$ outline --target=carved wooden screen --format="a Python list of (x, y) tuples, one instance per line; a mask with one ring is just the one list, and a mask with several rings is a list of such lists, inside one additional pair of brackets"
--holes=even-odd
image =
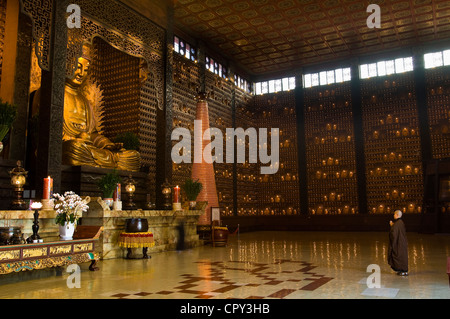
[(6, 0), (0, 0), (0, 86), (1, 84), (1, 80), (2, 70), (3, 60), (4, 42), (5, 32), (6, 12)]
[[(173, 60), (173, 128), (187, 128), (191, 133), (192, 138), (191, 153), (194, 149), (193, 145), (194, 123), (196, 112), (196, 106), (197, 104), (195, 98), (200, 82), (199, 69), (199, 65), (187, 59), (180, 55), (175, 53)], [(177, 164), (173, 163), (172, 178), (172, 183), (175, 185), (183, 185), (186, 179), (191, 177), (192, 163), (183, 163)], [(179, 141), (173, 141), (174, 146)], [(191, 159), (193, 159), (193, 152), (191, 154)]]

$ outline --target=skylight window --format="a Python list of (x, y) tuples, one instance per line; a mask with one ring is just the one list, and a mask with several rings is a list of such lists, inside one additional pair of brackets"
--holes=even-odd
[(227, 79), (228, 75), (228, 73), (227, 68), (213, 59), (207, 56), (206, 57), (206, 69), (222, 78)]
[(188, 43), (182, 39), (176, 36), (174, 38), (174, 51), (188, 59), (195, 62), (197, 61), (197, 52), (195, 48), (193, 47)]
[(351, 80), (351, 68), (338, 68), (340, 69), (324, 71), (317, 73), (305, 74), (303, 77), (303, 88), (309, 88), (317, 86), (330, 85), (330, 84), (341, 83)]
[[(236, 74), (235, 75), (235, 85), (239, 88), (243, 90), (248, 93), (250, 92), (249, 82), (243, 78)], [(259, 86), (259, 91), (261, 90), (261, 86)], [(260, 92), (259, 94), (261, 94)]]
[(295, 77), (286, 77), (286, 78), (270, 80), (268, 81), (258, 82), (254, 84), (254, 94), (256, 95), (260, 95), (264, 94), (281, 92), (286, 91), (294, 90), (296, 86), (296, 82)]
[(424, 55), (425, 65), (425, 69), (428, 69), (438, 67), (446, 66), (450, 65), (450, 50), (445, 51), (430, 53)]
[(384, 76), (394, 74), (398, 74), (413, 71), (414, 68), (413, 63), (413, 59), (411, 56), (406, 58), (400, 58), (393, 60), (381, 61), (374, 63), (360, 65), (360, 75), (361, 79), (366, 79), (379, 76)]

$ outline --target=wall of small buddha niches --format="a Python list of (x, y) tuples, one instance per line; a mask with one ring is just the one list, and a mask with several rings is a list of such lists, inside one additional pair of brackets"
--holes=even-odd
[(423, 173), (417, 102), (413, 72), (404, 74), (361, 81), (362, 100), (367, 184), (367, 200), (368, 208), (371, 213), (393, 213), (394, 210), (399, 209), (409, 213), (417, 213), (422, 211), (423, 193)]
[[(237, 121), (242, 120), (248, 127), (267, 128), (269, 134), (272, 128), (279, 128), (279, 169), (277, 173), (272, 175), (261, 174), (260, 166), (266, 164), (258, 164), (254, 165), (246, 163), (242, 167), (238, 166), (238, 215), (296, 215), (300, 213), (300, 201), (298, 173), (297, 118), (295, 108), (295, 92), (282, 92), (275, 94), (256, 96), (247, 108), (241, 108)], [(271, 135), (268, 135), (268, 154), (271, 154)], [(265, 147), (263, 144), (258, 147)]]
[(140, 102), (139, 97), (140, 86), (139, 79), (139, 59), (128, 55), (114, 48), (99, 37), (93, 39), (93, 45), (95, 56), (92, 62), (92, 72), (94, 79), (98, 81), (100, 87), (103, 91), (104, 107), (103, 119), (104, 131), (105, 136), (111, 139), (122, 133), (131, 132), (139, 134), (139, 106)]
[(359, 212), (356, 169), (354, 136), (352, 110), (352, 95), (350, 81), (339, 85), (333, 85), (326, 87), (318, 87), (305, 90), (304, 95), (306, 143), (307, 173), (308, 177), (308, 201), (309, 213), (314, 215), (331, 214), (354, 214)]
[[(194, 133), (194, 122), (196, 115), (196, 103), (195, 96), (200, 84), (199, 65), (177, 54), (174, 54), (173, 63), (173, 128), (185, 128), (189, 130), (192, 137)], [(175, 185), (180, 185), (184, 184), (185, 180), (191, 177), (192, 168), (192, 164), (188, 163), (183, 163), (177, 164), (173, 163), (172, 176), (172, 183)], [(194, 149), (193, 144), (194, 142), (192, 138), (191, 150)], [(174, 146), (179, 141), (173, 141)], [(193, 154), (190, 154), (192, 159)]]
[(428, 113), (430, 124), (433, 159), (439, 159), (448, 158), (450, 154), (450, 75), (448, 66), (443, 68), (432, 69), (426, 70), (427, 95)]
[[(147, 66), (144, 60), (127, 54), (115, 48), (97, 36), (93, 41), (93, 59), (91, 67), (93, 78), (99, 86), (103, 100), (102, 117), (103, 131), (104, 135), (113, 140), (120, 134), (130, 132), (136, 134), (139, 138), (140, 143), (139, 148), (143, 166), (148, 175), (149, 182), (155, 180), (156, 172), (156, 116), (158, 104), (163, 100), (158, 95), (153, 74), (148, 72)], [(154, 183), (148, 183), (148, 191), (153, 199), (156, 195)]]
[[(205, 79), (205, 83), (206, 91), (209, 95), (208, 103), (209, 109), (209, 113), (210, 127), (219, 129), (222, 133), (225, 141), (226, 133), (226, 128), (233, 128), (233, 114), (232, 95), (234, 86), (232, 82), (210, 72), (206, 72)], [(226, 161), (226, 146), (224, 142), (223, 155), (223, 163), (217, 162), (214, 163), (215, 178), (219, 203), (221, 210), (221, 214), (225, 215), (233, 210), (233, 164)]]
[[(246, 151), (245, 163), (236, 163), (236, 191), (237, 205), (236, 210), (238, 216), (246, 216), (259, 214), (259, 205), (261, 204), (260, 189), (261, 186), (258, 179), (258, 165), (253, 163), (249, 163), (248, 159), (249, 149), (249, 145), (245, 143), (245, 153)], [(258, 118), (253, 99), (249, 99), (242, 90), (236, 90), (236, 127), (246, 130), (249, 128), (258, 128), (259, 126)], [(245, 142), (237, 139), (235, 144), (239, 145)]]

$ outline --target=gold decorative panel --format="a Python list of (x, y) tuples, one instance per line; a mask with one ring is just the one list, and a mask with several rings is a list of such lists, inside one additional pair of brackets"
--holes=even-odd
[(47, 254), (47, 247), (42, 247), (44, 248), (38, 248), (24, 249), (23, 252), (23, 258), (30, 258), (46, 256)]
[(4, 251), (0, 252), (0, 261), (11, 260), (16, 260), (20, 258), (20, 250), (10, 250), (8, 251)]
[(50, 250), (50, 255), (66, 254), (70, 253), (72, 249), (72, 245), (63, 245), (61, 246), (54, 246), (49, 248)]
[(75, 244), (73, 247), (73, 249), (74, 253), (79, 252), (89, 251), (93, 250), (93, 243), (87, 243), (85, 244)]

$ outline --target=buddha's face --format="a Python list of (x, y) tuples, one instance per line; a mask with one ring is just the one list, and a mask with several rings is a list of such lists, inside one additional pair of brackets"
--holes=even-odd
[(79, 86), (83, 84), (87, 77), (89, 73), (90, 63), (90, 61), (82, 57), (80, 59), (79, 57), (77, 69), (75, 72), (74, 78), (70, 80), (68, 80), (69, 84), (71, 84), (74, 86)]

